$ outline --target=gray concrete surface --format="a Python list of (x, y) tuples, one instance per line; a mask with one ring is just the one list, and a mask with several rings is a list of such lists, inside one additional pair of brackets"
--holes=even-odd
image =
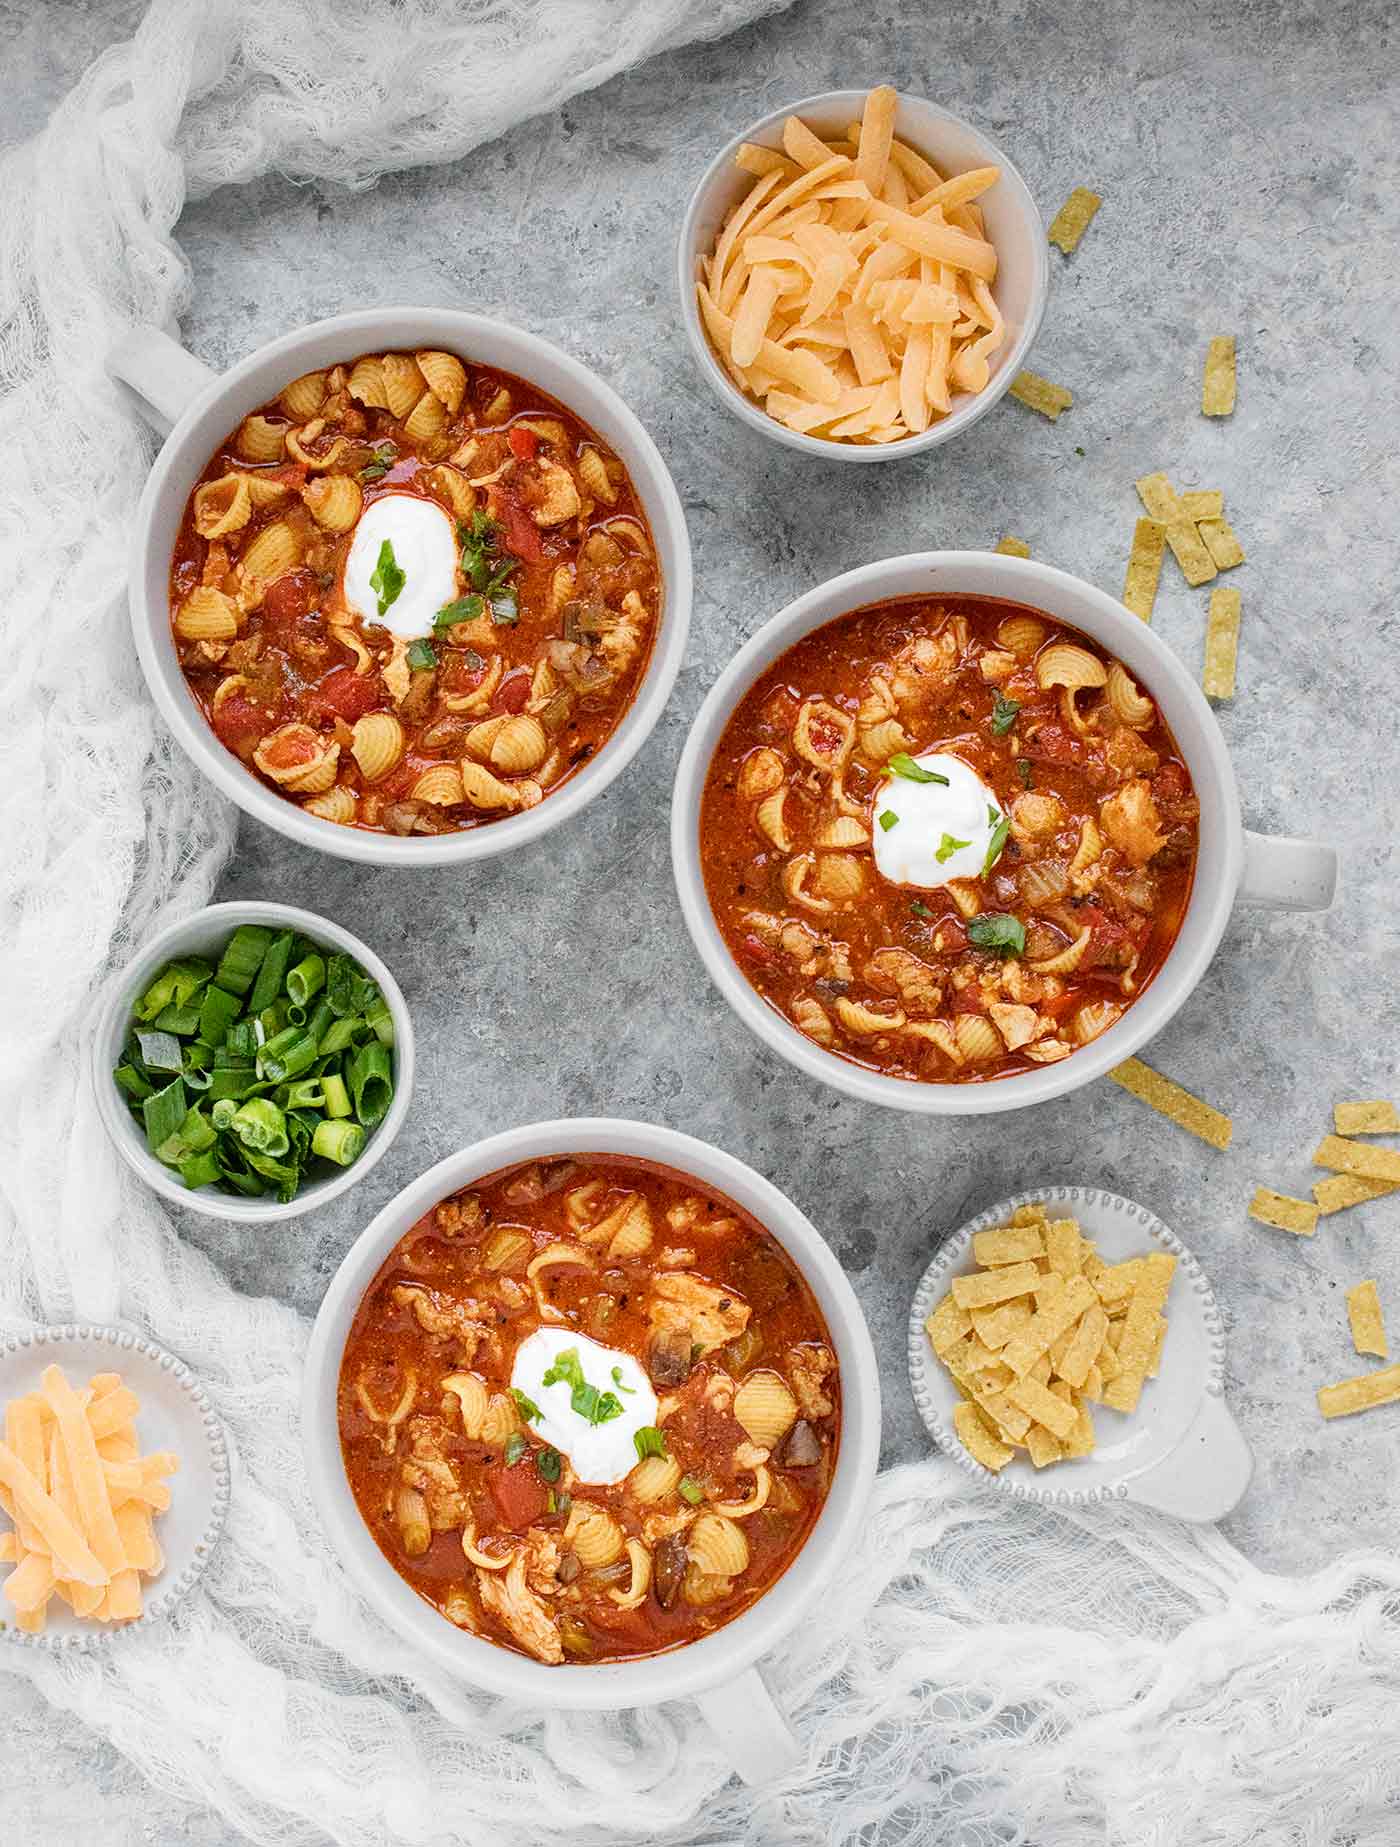
[[(1305, 1572), (1351, 1545), (1395, 1543), (1400, 1407), (1324, 1427), (1312, 1401), (1316, 1384), (1360, 1369), (1345, 1330), (1343, 1289), (1374, 1275), (1400, 1331), (1400, 1203), (1383, 1200), (1325, 1222), (1312, 1242), (1265, 1230), (1245, 1218), (1255, 1182), (1306, 1194), (1310, 1156), (1337, 1098), (1396, 1094), (1397, 955), (1393, 692), (1395, 432), (1400, 376), (1392, 330), (1400, 273), (1394, 127), (1395, 11), (1378, 0), (1319, 6), (1197, 0), (1089, 11), (1069, 0), (932, 9), (908, 0), (806, 0), (728, 42), (663, 58), (451, 167), (397, 176), (358, 196), (270, 179), (192, 207), (178, 229), (197, 279), (188, 343), (217, 366), (308, 317), (402, 298), (500, 313), (556, 340), (615, 383), (658, 439), (691, 520), (698, 588), (692, 644), (670, 708), (638, 761), (576, 824), (508, 862), (442, 875), (379, 874), (304, 852), (246, 819), (219, 896), (274, 896), (330, 914), (370, 940), (397, 971), (418, 1024), (422, 1071), (402, 1138), (362, 1187), (318, 1216), (264, 1233), (184, 1217), (181, 1227), (244, 1289), (279, 1294), (310, 1314), (355, 1232), (396, 1189), (447, 1151), (510, 1124), (566, 1113), (633, 1114), (685, 1127), (757, 1165), (811, 1214), (842, 1258), (868, 1313), (885, 1369), (885, 1460), (925, 1453), (900, 1352), (912, 1284), (943, 1233), (999, 1195), (1043, 1181), (1093, 1181), (1141, 1198), (1188, 1240), (1211, 1275), (1230, 1329), (1229, 1394), (1259, 1460), (1252, 1491), (1224, 1530), (1264, 1568)], [(1024, 536), (1036, 554), (1117, 593), (1135, 513), (1134, 477), (1161, 467), (1182, 485), (1220, 487), (1247, 553), (1238, 697), (1220, 713), (1252, 827), (1328, 837), (1345, 855), (1341, 901), (1322, 919), (1238, 912), (1206, 981), (1146, 1056), (1236, 1118), (1232, 1150), (1210, 1151), (1107, 1083), (1017, 1117), (930, 1122), (856, 1105), (799, 1077), (742, 1029), (701, 972), (674, 904), (666, 842), (669, 784), (690, 717), (720, 666), (765, 617), (810, 584), (879, 554)], [(1072, 261), (1053, 253), (1053, 295), (1032, 364), (1075, 390), (1076, 406), (1053, 427), (1009, 400), (960, 441), (923, 459), (858, 472), (786, 454), (722, 414), (691, 367), (673, 309), (672, 240), (686, 196), (716, 144), (783, 99), (868, 78), (926, 94), (981, 123), (1019, 165), (1047, 218), (1077, 182), (1103, 193), (1104, 208)], [(10, 88), (47, 99), (131, 10), (105, 0), (20, 32)], [(144, 1826), (132, 1801), (113, 1801), (104, 1840), (223, 1842), (209, 1816), (154, 1795)], [(1239, 335), (1240, 405), (1229, 422), (1206, 422), (1197, 411), (1202, 348), (1216, 331)], [(1155, 625), (1192, 668), (1200, 662), (1207, 592), (1189, 590), (1168, 560)], [(91, 1763), (92, 1788), (124, 1780), (106, 1753)]]

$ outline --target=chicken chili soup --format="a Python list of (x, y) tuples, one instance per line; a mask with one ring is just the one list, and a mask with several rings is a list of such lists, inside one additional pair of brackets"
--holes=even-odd
[(864, 607), (816, 629), (769, 666), (732, 713), (706, 776), (699, 843), (709, 902), (734, 959), (762, 998), (823, 1048), (886, 1076), (942, 1083), (981, 1082), (1062, 1060), (1114, 1024), (1163, 964), (1183, 920), (1196, 863), (1198, 807), (1187, 768), (1155, 702), (1109, 654), (1081, 633), (1021, 604), (973, 595), (899, 599)]
[(840, 1437), (840, 1394), (832, 1342), (811, 1293), (779, 1243), (738, 1205), (680, 1172), (635, 1158), (584, 1156), (511, 1168), (447, 1199), (413, 1225), (381, 1268), (358, 1309), (342, 1359), (338, 1404), (343, 1461), (359, 1511), (393, 1569), (453, 1624), (545, 1663), (598, 1663), (675, 1648), (730, 1622), (775, 1582), (806, 1541), (829, 1489)]
[(585, 423), (524, 380), (438, 351), (373, 354), (298, 378), (228, 435), (189, 498), (172, 561), (170, 595), (175, 640), (186, 682), (217, 736), (255, 775), (316, 815), (348, 826), (403, 835), (452, 833), (537, 805), (605, 743), (635, 694), (650, 654), (662, 589), (647, 519), (623, 464)]

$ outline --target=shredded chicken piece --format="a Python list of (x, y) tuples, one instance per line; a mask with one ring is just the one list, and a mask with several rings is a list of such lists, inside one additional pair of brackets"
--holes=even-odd
[(1019, 664), (1016, 655), (1000, 650), (991, 650), (981, 656), (979, 664), (983, 678), (990, 683), (999, 684), (1005, 681), (1017, 668)]
[(697, 1508), (683, 1507), (672, 1512), (646, 1514), (642, 1522), (642, 1538), (650, 1546), (654, 1546), (662, 1539), (674, 1536), (687, 1530), (696, 1517)]
[(1044, 997), (1044, 985), (1041, 977), (1026, 969), (1018, 959), (1012, 959), (1004, 963), (999, 973), (1003, 990), (1013, 1002), (1032, 1004)]
[(935, 637), (920, 636), (907, 643), (896, 656), (891, 688), (894, 697), (901, 710), (921, 707), (942, 691), (956, 669), (959, 651), (956, 637), (946, 629)]
[(476, 1611), (466, 1588), (453, 1586), (447, 1593), (441, 1607), (445, 1616), (457, 1626), (476, 1632), (478, 1625)]
[(498, 1618), (521, 1646), (538, 1659), (549, 1664), (557, 1664), (563, 1661), (563, 1648), (558, 1628), (546, 1609), (527, 1584), (525, 1554), (518, 1547), (505, 1573), (477, 1570), (479, 1592), (484, 1609)]
[(825, 1381), (835, 1370), (835, 1357), (825, 1345), (797, 1346), (789, 1350), (787, 1367), (788, 1377), (804, 1416), (813, 1419), (831, 1415), (835, 1404), (825, 1389)]
[(434, 1531), (446, 1531), (461, 1527), (469, 1516), (469, 1504), (461, 1489), (455, 1472), (443, 1449), (448, 1429), (441, 1419), (431, 1416), (414, 1416), (408, 1424), (410, 1455), (401, 1463), (401, 1477), (405, 1484), (421, 1492), (427, 1505), (429, 1521)]
[(553, 1595), (559, 1588), (557, 1575), (561, 1552), (558, 1536), (538, 1526), (532, 1526), (527, 1531), (524, 1544), (526, 1582), (531, 1590), (540, 1596)]
[(663, 1247), (658, 1261), (666, 1268), (687, 1268), (696, 1262), (696, 1251), (691, 1247)]
[(723, 1288), (690, 1271), (655, 1278), (649, 1316), (654, 1335), (682, 1328), (703, 1355), (729, 1342), (745, 1331), (752, 1311), (732, 1290)]
[(741, 1471), (753, 1470), (767, 1462), (771, 1453), (769, 1449), (755, 1444), (747, 1439), (738, 1445), (734, 1453), (735, 1468)]
[(1149, 774), (1159, 768), (1160, 758), (1141, 738), (1134, 730), (1122, 728), (1114, 731), (1108, 739), (1105, 754), (1110, 766), (1121, 773)]
[(534, 522), (541, 527), (560, 525), (580, 512), (581, 502), (577, 486), (570, 470), (557, 462), (541, 459), (537, 463), (540, 497), (530, 510)]
[(492, 1313), (487, 1306), (472, 1300), (456, 1300), (435, 1289), (416, 1284), (398, 1284), (393, 1291), (393, 1300), (398, 1307), (410, 1307), (423, 1330), (435, 1338), (451, 1342), (460, 1350), (465, 1364), (472, 1365), (482, 1344), (491, 1334)]
[(897, 947), (886, 947), (877, 951), (867, 964), (864, 973), (866, 981), (881, 992), (898, 994), (907, 1012), (914, 1017), (930, 1017), (936, 1014), (942, 998), (942, 983), (938, 972), (911, 952)]
[(457, 1198), (449, 1198), (435, 1207), (434, 1222), (437, 1235), (448, 1240), (456, 1239), (482, 1227), (485, 1221), (485, 1213), (479, 1196), (472, 1192)]
[(1100, 821), (1104, 831), (1133, 866), (1144, 866), (1164, 844), (1165, 836), (1160, 830), (1160, 815), (1148, 784), (1144, 779), (1136, 779), (1102, 801), (1100, 812)]
[(1035, 1008), (1029, 1005), (991, 1002), (988, 1007), (988, 1012), (1006, 1044), (1007, 1050), (1014, 1050), (1035, 1038), (1037, 1028), (1037, 1018)]

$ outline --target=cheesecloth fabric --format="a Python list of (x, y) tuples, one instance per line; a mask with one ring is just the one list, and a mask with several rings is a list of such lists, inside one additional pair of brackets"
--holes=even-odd
[(188, 272), (172, 232), (185, 198), (268, 171), (361, 186), (387, 170), (445, 160), (667, 46), (728, 31), (781, 0), (158, 0), (133, 41), (101, 57), (37, 140), (6, 158), (0, 183), (0, 444), (8, 484), (0, 513), (0, 821), (4, 930), (0, 953), (0, 1329), (78, 1317), (131, 1322), (188, 1359), (229, 1425), (238, 1463), (228, 1533), (203, 1583), (170, 1624), (82, 1657), (58, 1658), (0, 1643), (0, 1812), (76, 1749), (74, 1717), (114, 1747), (115, 1784), (146, 1779), (258, 1843), (453, 1843), (507, 1847), (544, 1843), (988, 1843), (1312, 1847), (1400, 1840), (1397, 1758), (1374, 1744), (1400, 1732), (1400, 1562), (1380, 1555), (1348, 1558), (1303, 1581), (1261, 1574), (1217, 1535), (1108, 1509), (1083, 1519), (995, 1500), (937, 1459), (881, 1478), (859, 1555), (820, 1612), (768, 1665), (807, 1747), (802, 1770), (759, 1794), (735, 1785), (692, 1707), (588, 1717), (523, 1713), (443, 1679), (377, 1624), (335, 1567), (301, 1484), (296, 1408), (306, 1323), (274, 1301), (244, 1299), (174, 1234), (158, 1200), (127, 1176), (107, 1147), (79, 1073), (94, 987), (158, 926), (207, 902), (233, 835), (232, 811), (175, 751), (155, 719), (135, 665), (122, 604), (125, 536), (152, 448), (100, 372), (109, 332), (126, 319), (169, 323), (182, 307)]

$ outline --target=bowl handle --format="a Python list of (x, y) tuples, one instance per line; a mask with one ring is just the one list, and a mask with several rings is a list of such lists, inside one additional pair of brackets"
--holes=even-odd
[(109, 376), (127, 386), (134, 395), (135, 407), (159, 434), (166, 434), (189, 406), (219, 376), (157, 326), (139, 325), (128, 328), (108, 350), (104, 365)]
[(1254, 1467), (1252, 1451), (1222, 1396), (1207, 1393), (1193, 1421), (1176, 1447), (1159, 1464), (1126, 1482), (1126, 1499), (1197, 1524), (1213, 1523), (1228, 1514), (1241, 1500), (1249, 1484)]
[(751, 1785), (767, 1783), (793, 1768), (802, 1758), (803, 1750), (785, 1715), (780, 1710), (757, 1669), (751, 1666), (736, 1678), (694, 1696), (704, 1716), (718, 1738), (741, 1780)]
[(1331, 907), (1336, 894), (1339, 866), (1336, 850), (1325, 844), (1291, 837), (1262, 835), (1244, 831), (1244, 869), (1238, 895), (1240, 902), (1274, 910), (1324, 911)]

